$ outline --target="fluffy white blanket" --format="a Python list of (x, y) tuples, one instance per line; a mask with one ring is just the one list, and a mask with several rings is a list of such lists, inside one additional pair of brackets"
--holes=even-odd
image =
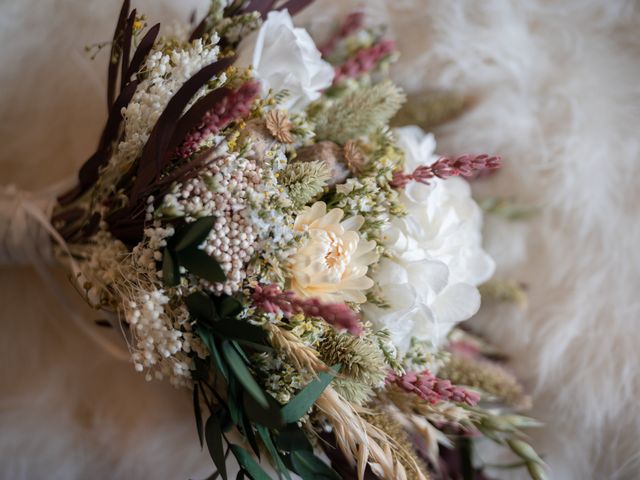
[[(640, 119), (640, 46), (638, 5), (630, 0), (425, 0), (367, 1), (374, 14), (388, 19), (404, 53), (396, 77), (408, 88), (453, 87), (473, 94), (477, 101), (469, 114), (436, 132), (441, 152), (484, 151), (503, 154), (505, 167), (499, 175), (477, 184), (479, 195), (502, 195), (539, 208), (539, 214), (526, 222), (487, 221), (487, 245), (498, 261), (498, 277), (518, 279), (529, 286), (530, 308), (524, 312), (506, 306), (491, 308), (474, 321), (513, 357), (513, 366), (534, 393), (534, 414), (548, 425), (533, 438), (558, 480), (640, 478), (640, 380), (639, 369), (640, 319), (640, 223), (636, 209), (640, 203), (640, 143), (637, 132)], [(146, 383), (131, 367), (101, 354), (75, 330), (34, 272), (17, 269), (0, 270), (0, 477), (8, 479), (151, 478), (197, 478), (208, 473), (211, 461), (197, 451), (189, 396), (161, 383)], [(104, 54), (91, 63), (81, 47), (110, 37), (119, 2), (58, 0), (39, 1), (7, 0), (0, 3), (0, 143), (0, 181), (36, 189), (70, 175), (94, 147), (104, 115)], [(152, 19), (188, 18), (191, 7), (205, 8), (202, 1), (138, 0), (136, 4)], [(323, 17), (348, 9), (346, 2), (321, 0)]]

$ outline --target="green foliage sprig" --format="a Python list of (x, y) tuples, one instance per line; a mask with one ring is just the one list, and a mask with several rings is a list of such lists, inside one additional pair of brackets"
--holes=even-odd
[(338, 98), (327, 108), (316, 113), (314, 120), (316, 127), (316, 138), (320, 140), (330, 140), (343, 145), (349, 140), (368, 134), (385, 126), (403, 104), (405, 100), (405, 96), (401, 89), (390, 82), (386, 81), (372, 86), (366, 86)]

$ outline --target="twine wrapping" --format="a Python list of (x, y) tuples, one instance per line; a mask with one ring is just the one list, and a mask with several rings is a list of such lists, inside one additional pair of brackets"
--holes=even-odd
[(52, 262), (51, 236), (53, 228), (50, 224), (49, 219), (55, 203), (55, 197), (47, 192), (35, 194), (18, 190), (15, 186), (0, 187), (0, 266), (21, 265), (32, 265), (37, 262), (47, 264)]
[(50, 220), (59, 188), (55, 187), (35, 193), (20, 190), (11, 185), (0, 187), (0, 267), (16, 265), (25, 266), (33, 266), (64, 309), (67, 317), (88, 337), (100, 348), (113, 357), (121, 360), (130, 361), (130, 354), (119, 345), (115, 344), (100, 333), (81, 316), (71, 304), (65, 292), (60, 286), (49, 270), (54, 260), (52, 244), (56, 242), (68, 256), (70, 267), (74, 277), (77, 278), (80, 270), (70, 253), (66, 242), (51, 224)]

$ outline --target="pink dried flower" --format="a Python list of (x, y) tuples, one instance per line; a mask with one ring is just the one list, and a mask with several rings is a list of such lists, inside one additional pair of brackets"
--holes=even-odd
[(470, 406), (476, 405), (480, 399), (480, 395), (476, 393), (454, 385), (448, 380), (438, 378), (429, 371), (425, 370), (421, 372), (409, 372), (401, 376), (392, 371), (388, 375), (386, 380), (387, 384), (394, 384), (406, 391), (417, 395), (427, 402), (433, 405), (445, 401), (449, 401), (459, 403), (464, 403)]
[(252, 296), (254, 304), (261, 309), (268, 313), (282, 312), (286, 316), (291, 316), (298, 313), (303, 313), (307, 316), (323, 318), (329, 324), (339, 329), (344, 329), (355, 335), (360, 335), (363, 329), (359, 316), (344, 303), (324, 303), (317, 299), (300, 299), (291, 291), (283, 291), (275, 284), (264, 285), (256, 285)]
[(363, 12), (357, 11), (348, 15), (338, 30), (329, 38), (325, 44), (320, 47), (320, 51), (323, 57), (330, 55), (340, 41), (358, 30), (362, 27), (364, 16)]
[(259, 93), (259, 83), (252, 81), (248, 81), (224, 97), (211, 109), (204, 115), (200, 124), (186, 135), (184, 142), (176, 149), (176, 156), (182, 158), (187, 158), (197, 151), (203, 140), (209, 135), (217, 133), (234, 120), (244, 118), (249, 115), (254, 97)]
[(481, 354), (480, 350), (477, 345), (476, 345), (464, 340), (450, 341), (448, 345), (448, 350), (452, 353), (463, 356), (473, 358), (480, 358)]
[(411, 181), (416, 181), (425, 184), (429, 184), (428, 180), (437, 177), (442, 179), (459, 175), (467, 177), (471, 176), (476, 172), (496, 169), (501, 167), (501, 160), (499, 156), (490, 156), (486, 154), (476, 155), (465, 154), (455, 158), (447, 157), (442, 157), (434, 163), (430, 165), (423, 165), (418, 167), (411, 173), (407, 174), (400, 172), (395, 172), (390, 185), (394, 188), (403, 188)]
[(395, 51), (396, 45), (393, 40), (383, 39), (370, 47), (364, 48), (359, 50), (350, 58), (340, 65), (335, 68), (334, 85), (345, 78), (355, 78), (367, 73), (374, 69), (381, 61)]

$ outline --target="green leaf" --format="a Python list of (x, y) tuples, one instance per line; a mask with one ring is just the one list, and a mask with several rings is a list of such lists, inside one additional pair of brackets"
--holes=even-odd
[(260, 451), (255, 434), (252, 423), (246, 415), (242, 415), (242, 430), (244, 435), (251, 447), (254, 453), (259, 460), (260, 458)]
[(224, 360), (220, 352), (210, 331), (200, 328), (196, 330), (199, 337), (200, 337), (209, 351), (214, 364), (219, 372), (222, 374), (226, 381), (229, 379), (229, 374), (226, 362)]
[(223, 320), (211, 325), (211, 329), (216, 333), (226, 338), (265, 346), (268, 342), (268, 334), (262, 327), (248, 323), (247, 321), (241, 320)]
[(246, 473), (248, 473), (253, 480), (270, 480), (269, 476), (264, 471), (260, 465), (256, 461), (250, 453), (243, 448), (237, 445), (231, 444), (230, 447), (232, 452), (240, 465)]
[(220, 474), (224, 480), (227, 480), (226, 462), (225, 461), (223, 440), (221, 427), (215, 415), (211, 415), (206, 422), (205, 431), (206, 440), (209, 452)]
[(275, 442), (279, 449), (286, 452), (303, 449), (304, 450), (313, 451), (313, 448), (303, 430), (295, 423), (291, 423), (286, 426), (278, 430), (278, 434), (275, 440)]
[(286, 405), (282, 409), (282, 413), (285, 423), (291, 423), (296, 422), (308, 412), (312, 405), (333, 379), (339, 370), (339, 365), (334, 365), (330, 372), (321, 372), (316, 379), (312, 381), (302, 390)]
[(280, 457), (276, 447), (272, 440), (271, 436), (267, 427), (259, 425), (255, 427), (262, 441), (270, 455), (276, 467), (279, 478), (285, 477), (288, 480), (292, 480), (289, 474), (287, 468)]
[(240, 389), (235, 376), (230, 375), (228, 379), (228, 385), (227, 396), (229, 411), (232, 422), (236, 425), (241, 425), (243, 420), (244, 412), (241, 402), (241, 389)]
[(265, 408), (261, 405), (250, 395), (245, 395), (243, 398), (243, 403), (245, 412), (249, 419), (257, 424), (276, 429), (277, 428), (283, 427), (284, 423), (281, 413), (281, 406), (272, 396), (267, 393), (265, 395), (269, 404), (267, 408)]
[(203, 217), (192, 223), (185, 226), (178, 234), (174, 249), (176, 251), (181, 251), (191, 247), (197, 247), (205, 241), (215, 222), (215, 216), (209, 216), (207, 217)]
[(211, 323), (217, 320), (218, 316), (215, 305), (209, 296), (201, 292), (196, 292), (185, 297), (184, 301), (191, 316), (198, 320), (203, 321), (206, 323)]
[(180, 281), (180, 277), (179, 266), (175, 257), (175, 255), (169, 248), (165, 248), (163, 252), (163, 262), (162, 266), (163, 278), (163, 282), (166, 286), (170, 287), (178, 285)]
[(255, 380), (239, 354), (228, 340), (224, 340), (221, 345), (223, 354), (235, 376), (249, 394), (261, 405), (265, 408), (268, 408), (268, 402), (265, 395), (260, 387)]
[(203, 447), (203, 422), (200, 402), (199, 393), (199, 388), (197, 384), (195, 384), (193, 392), (193, 404), (195, 417), (198, 436), (201, 448)]
[(217, 261), (202, 250), (195, 248), (190, 248), (176, 253), (179, 263), (191, 273), (195, 275), (211, 282), (224, 282), (227, 277)]
[(219, 307), (220, 315), (224, 318), (234, 318), (243, 311), (243, 306), (241, 302), (232, 296), (228, 296), (223, 298), (221, 302)]
[(305, 480), (341, 480), (341, 477), (330, 467), (317, 457), (311, 452), (304, 450), (297, 450), (291, 453), (291, 462), (295, 472)]

